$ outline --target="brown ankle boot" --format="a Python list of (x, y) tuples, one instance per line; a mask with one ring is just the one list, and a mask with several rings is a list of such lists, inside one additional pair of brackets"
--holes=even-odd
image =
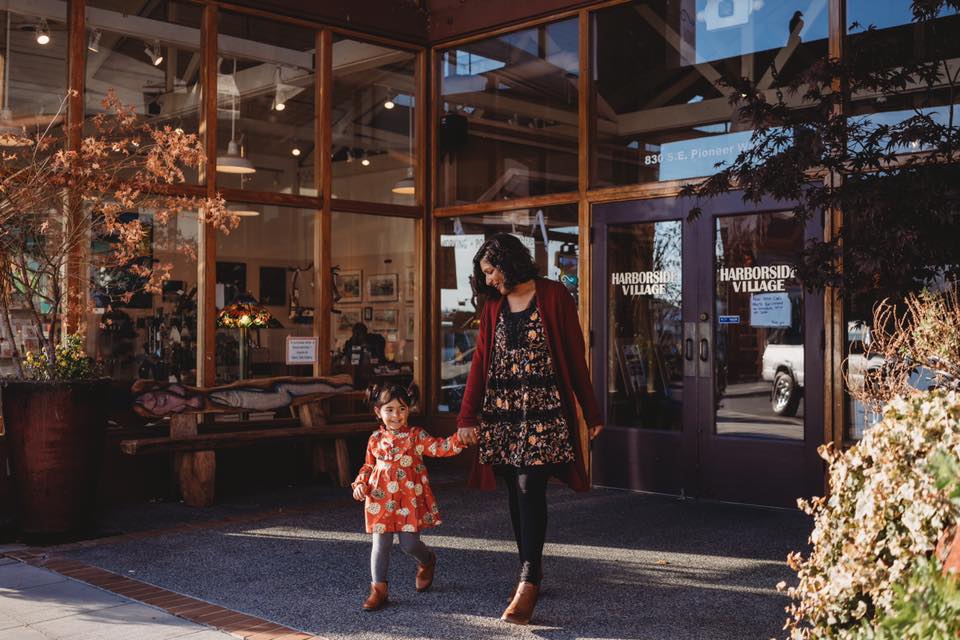
[(434, 577), (437, 559), (435, 553), (431, 552), (430, 558), (426, 564), (418, 564), (415, 582), (417, 592), (426, 591), (432, 584)]
[(501, 620), (507, 622), (514, 624), (525, 625), (529, 623), (532, 616), (535, 605), (537, 601), (539, 588), (538, 585), (525, 581), (519, 583), (516, 593), (512, 601), (501, 616)]
[(371, 584), (370, 593), (362, 606), (365, 611), (375, 611), (384, 607), (388, 601), (388, 582), (375, 582)]

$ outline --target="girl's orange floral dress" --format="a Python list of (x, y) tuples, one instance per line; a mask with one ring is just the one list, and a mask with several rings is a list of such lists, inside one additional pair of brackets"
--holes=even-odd
[(390, 431), (381, 425), (380, 429), (371, 435), (368, 443), (365, 462), (352, 485), (366, 484), (367, 490), (365, 505), (366, 533), (417, 532), (441, 523), (437, 504), (431, 490), (423, 457), (447, 457), (459, 454), (465, 448), (457, 434), (444, 438), (430, 436), (420, 427), (412, 427), (403, 431)]

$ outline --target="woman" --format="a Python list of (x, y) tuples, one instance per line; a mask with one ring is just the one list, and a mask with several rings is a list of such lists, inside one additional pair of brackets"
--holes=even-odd
[(542, 556), (547, 520), (546, 485), (550, 474), (562, 477), (574, 490), (583, 491), (590, 488), (575, 402), (579, 401), (591, 441), (602, 430), (601, 417), (586, 368), (584, 341), (575, 302), (562, 284), (541, 278), (529, 251), (517, 237), (503, 232), (487, 240), (474, 256), (474, 292), (488, 296), (458, 420), (458, 435), (466, 444), (478, 444), (478, 455), (469, 484), (492, 490), (495, 472), (507, 482), (510, 512), (521, 564), (519, 585), (501, 619), (516, 624), (528, 624), (536, 603), (542, 574)]

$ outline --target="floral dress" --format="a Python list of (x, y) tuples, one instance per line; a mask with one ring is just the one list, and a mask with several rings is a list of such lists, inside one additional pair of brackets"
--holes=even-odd
[(369, 437), (365, 462), (352, 485), (366, 484), (367, 490), (365, 505), (366, 533), (417, 532), (441, 523), (437, 504), (431, 490), (423, 457), (447, 457), (459, 454), (464, 447), (457, 434), (446, 438), (432, 437), (419, 427), (412, 427), (403, 431), (392, 431), (381, 425), (380, 429)]
[(493, 356), (480, 418), (479, 441), (480, 463), (512, 465), (517, 467), (561, 463), (574, 461), (574, 454), (563, 412), (557, 380), (539, 311), (534, 297), (527, 310), (512, 313), (505, 303), (495, 330)]

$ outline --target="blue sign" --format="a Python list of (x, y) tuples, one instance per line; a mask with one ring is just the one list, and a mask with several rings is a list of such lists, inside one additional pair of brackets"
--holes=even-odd
[(740, 315), (721, 315), (718, 320), (720, 325), (729, 324), (740, 324)]

